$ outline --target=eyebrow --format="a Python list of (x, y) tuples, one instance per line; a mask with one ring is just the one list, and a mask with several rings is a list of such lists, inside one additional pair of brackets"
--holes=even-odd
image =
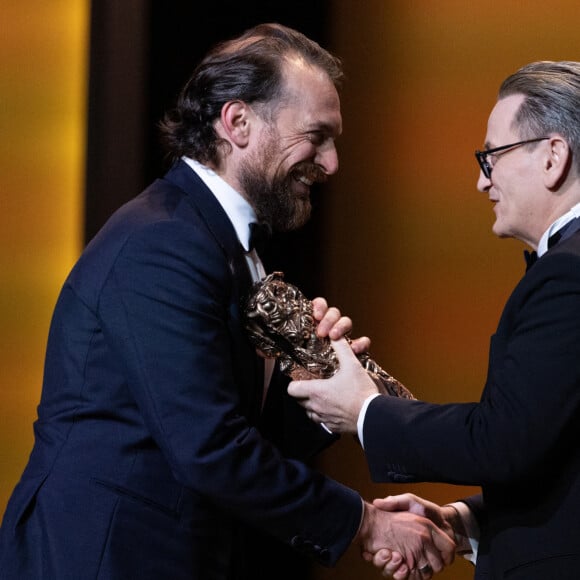
[(316, 123), (311, 126), (307, 127), (307, 132), (320, 132), (326, 135), (337, 137), (342, 134), (342, 129), (339, 127), (338, 129), (334, 126), (327, 123)]

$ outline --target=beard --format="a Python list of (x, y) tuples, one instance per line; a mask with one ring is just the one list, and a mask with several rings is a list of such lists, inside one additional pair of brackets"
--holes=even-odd
[(270, 225), (273, 231), (286, 232), (302, 227), (310, 217), (312, 209), (309, 192), (299, 194), (295, 190), (295, 182), (298, 176), (302, 176), (313, 182), (322, 182), (326, 180), (326, 174), (315, 164), (308, 162), (302, 162), (295, 165), (285, 175), (275, 174), (272, 178), (268, 178), (268, 170), (278, 153), (272, 140), (264, 146), (259, 158), (251, 159), (240, 166), (239, 181), (246, 196), (253, 207), (259, 220)]

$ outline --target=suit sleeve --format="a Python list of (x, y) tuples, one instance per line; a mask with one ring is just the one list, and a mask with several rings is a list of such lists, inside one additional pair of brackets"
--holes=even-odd
[(296, 400), (288, 394), (287, 389), (290, 379), (279, 372), (274, 374), (268, 390), (268, 394), (260, 420), (260, 430), (269, 441), (274, 442), (277, 448), (281, 450), (284, 456), (304, 460), (309, 460), (336, 441), (340, 436), (336, 434), (330, 434), (319, 425), (311, 421)]
[(177, 479), (243, 520), (269, 532), (288, 543), (309, 546), (312, 555), (324, 564), (333, 564), (349, 545), (358, 528), (361, 516), (361, 499), (354, 491), (309, 469), (300, 462), (284, 458), (246, 419), (242, 397), (247, 390), (233, 371), (238, 345), (231, 329), (239, 327), (238, 312), (231, 304), (232, 270), (219, 245), (206, 233), (190, 224), (168, 220), (143, 227), (129, 239), (119, 256), (102, 292), (99, 312), (109, 340), (126, 366), (129, 387), (154, 438), (166, 457)]
[(575, 428), (580, 409), (580, 257), (567, 253), (557, 253), (543, 257), (526, 276), (507, 303), (497, 334), (491, 340), (488, 377), (481, 401), (477, 403), (439, 405), (384, 397), (374, 399), (367, 410), (364, 427), (365, 451), (373, 478), (378, 481), (439, 481), (471, 485), (504, 484), (545, 475), (554, 466), (565, 461), (571, 447), (576, 445)]

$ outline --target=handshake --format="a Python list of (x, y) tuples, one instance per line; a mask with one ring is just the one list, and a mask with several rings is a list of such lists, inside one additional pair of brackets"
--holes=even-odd
[(460, 550), (464, 552), (470, 551), (469, 541), (461, 519), (455, 507), (448, 505), (441, 507), (410, 493), (380, 499), (375, 499), (372, 504), (365, 503), (365, 512), (362, 523), (355, 541), (360, 545), (363, 558), (382, 571), (383, 576), (399, 580), (410, 578), (420, 580), (429, 579), (453, 562), (455, 553)]

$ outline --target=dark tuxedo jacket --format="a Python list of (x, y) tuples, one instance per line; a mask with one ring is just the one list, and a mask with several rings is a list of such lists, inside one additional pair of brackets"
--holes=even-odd
[[(28, 464), (8, 504), (0, 534), (0, 579), (5, 580), (56, 580), (125, 579), (218, 580), (258, 577), (243, 566), (249, 543), (263, 531), (328, 565), (334, 564), (355, 535), (361, 518), (361, 500), (357, 493), (309, 469), (299, 458), (330, 442), (322, 430), (311, 423), (274, 380), (265, 410), (262, 414), (263, 364), (247, 340), (242, 326), (240, 305), (251, 284), (243, 249), (229, 220), (216, 199), (187, 165), (181, 161), (164, 177), (117, 211), (86, 249), (66, 281), (56, 305), (49, 336), (42, 396), (34, 428), (35, 442)], [(268, 433), (266, 423), (276, 426), (276, 432)]]
[(509, 298), (491, 342), (487, 381), (479, 403), (441, 405), (379, 397), (370, 403), (364, 426), (365, 451), (373, 478), (378, 481), (433, 481), (482, 486), (483, 497), (468, 500), (482, 524), (482, 536), (475, 578), (526, 580), (580, 579), (580, 233), (575, 233), (548, 251), (525, 275)]

